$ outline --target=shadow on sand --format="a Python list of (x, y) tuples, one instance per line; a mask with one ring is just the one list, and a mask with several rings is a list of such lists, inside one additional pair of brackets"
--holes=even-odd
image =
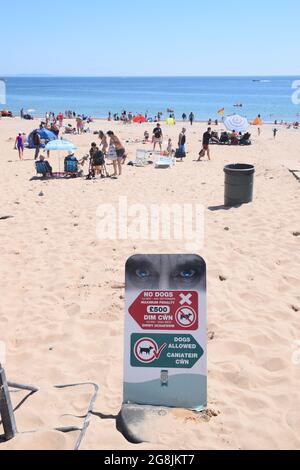
[(218, 206), (212, 206), (208, 207), (208, 211), (209, 210), (213, 212), (224, 210), (224, 211), (228, 211), (233, 209), (237, 209), (241, 207), (243, 205), (229, 206), (222, 205)]

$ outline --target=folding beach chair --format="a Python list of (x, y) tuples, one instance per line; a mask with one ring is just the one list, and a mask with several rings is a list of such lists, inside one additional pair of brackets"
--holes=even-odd
[(36, 161), (35, 164), (37, 175), (42, 175), (44, 177), (51, 176), (48, 170), (46, 163), (43, 161)]
[(78, 160), (73, 156), (68, 156), (70, 157), (66, 157), (64, 163), (64, 171), (67, 176), (77, 176), (78, 172)]
[(145, 150), (138, 149), (136, 152), (136, 157), (135, 166), (140, 167), (144, 167), (148, 166), (148, 160), (147, 151)]

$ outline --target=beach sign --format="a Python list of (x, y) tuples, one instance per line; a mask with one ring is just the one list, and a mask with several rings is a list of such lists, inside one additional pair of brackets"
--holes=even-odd
[(201, 410), (207, 406), (207, 364), (206, 303), (206, 265), (203, 259), (196, 255), (135, 255), (128, 260), (126, 266), (125, 347), (124, 404), (177, 407)]

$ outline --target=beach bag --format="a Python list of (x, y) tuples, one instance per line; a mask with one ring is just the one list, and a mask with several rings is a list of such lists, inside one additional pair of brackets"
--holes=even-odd
[(108, 150), (107, 158), (111, 160), (116, 160), (117, 158), (117, 153), (115, 147), (112, 145), (111, 144)]
[(186, 152), (181, 152), (180, 149), (177, 149), (175, 154), (175, 158), (177, 159), (186, 158)]

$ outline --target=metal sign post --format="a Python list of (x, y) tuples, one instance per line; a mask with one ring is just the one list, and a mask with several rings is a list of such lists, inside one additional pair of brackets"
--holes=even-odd
[(10, 397), (6, 375), (4, 370), (0, 363), (0, 416), (3, 424), (5, 440), (8, 441), (12, 439), (16, 436), (17, 432), (16, 422), (15, 420), (13, 408)]

